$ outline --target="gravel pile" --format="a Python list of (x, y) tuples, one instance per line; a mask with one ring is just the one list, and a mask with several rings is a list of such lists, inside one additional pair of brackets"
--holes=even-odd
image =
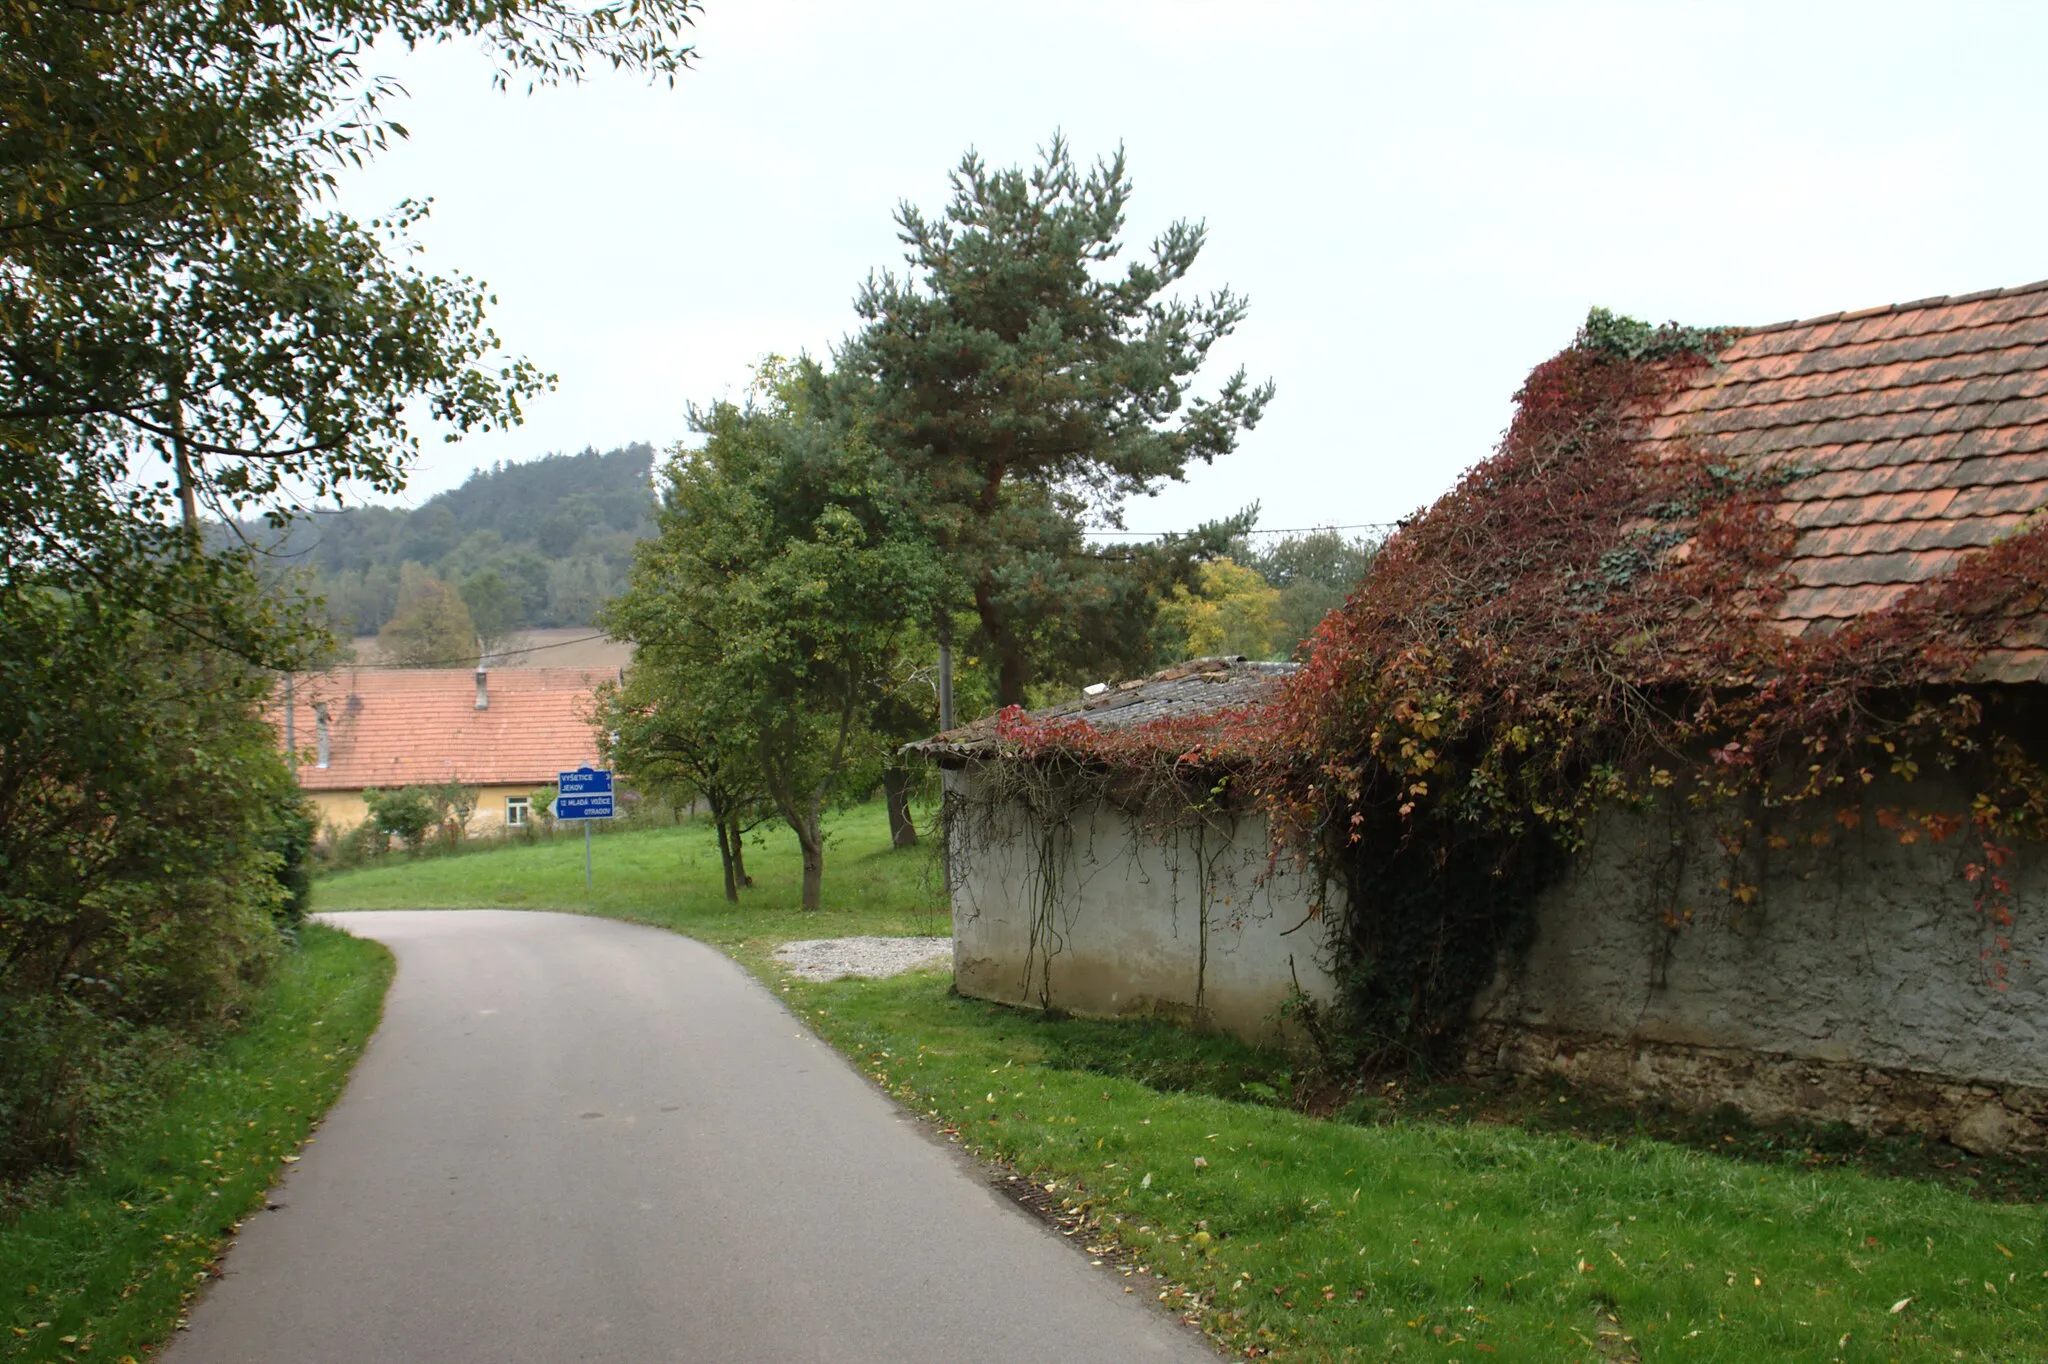
[(843, 976), (887, 977), (920, 967), (948, 963), (952, 955), (951, 937), (882, 937), (866, 936), (819, 940), (804, 940), (785, 943), (776, 949), (773, 956), (799, 978), (816, 981), (836, 979)]

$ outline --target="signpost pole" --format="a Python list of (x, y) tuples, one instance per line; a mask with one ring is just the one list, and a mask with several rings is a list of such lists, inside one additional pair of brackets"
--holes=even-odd
[(592, 862), (592, 820), (615, 818), (613, 772), (584, 768), (560, 773), (554, 810), (558, 819), (578, 818), (583, 824), (585, 839), (586, 894), (595, 892)]

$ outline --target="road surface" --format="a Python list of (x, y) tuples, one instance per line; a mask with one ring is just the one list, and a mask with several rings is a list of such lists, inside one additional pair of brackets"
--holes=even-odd
[(327, 921), (390, 945), (400, 963), (383, 1022), (345, 1093), (272, 1200), (283, 1206), (247, 1221), (219, 1279), (162, 1358), (165, 1364), (488, 1364), (684, 1361), (1214, 1361), (1203, 1342), (995, 1192), (954, 1152), (941, 1148), (733, 964), (704, 945), (653, 929), (566, 914), (458, 911), (337, 914)]

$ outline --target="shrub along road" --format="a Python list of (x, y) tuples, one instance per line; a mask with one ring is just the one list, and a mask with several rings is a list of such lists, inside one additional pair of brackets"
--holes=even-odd
[(595, 918), (538, 913), (402, 912), (334, 915), (330, 921), (391, 946), (400, 961), (382, 1027), (309, 1153), (274, 1198), (283, 1206), (248, 1222), (218, 1284), (164, 1358), (168, 1364), (396, 1359), (463, 1361), (650, 1360), (1193, 1360), (1213, 1358), (1205, 1346), (992, 1191), (715, 950), (672, 934)]

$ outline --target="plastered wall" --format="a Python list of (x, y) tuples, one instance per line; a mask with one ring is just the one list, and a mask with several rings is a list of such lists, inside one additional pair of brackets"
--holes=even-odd
[[(1980, 1152), (2048, 1149), (2048, 854), (2023, 845), (2008, 866), (2017, 922), (2000, 930), (1980, 916), (1962, 867), (1979, 852), (1962, 838), (1906, 844), (1872, 818), (1848, 830), (1829, 813), (1825, 826), (1759, 823), (1752, 847), (1776, 837), (1785, 847), (1731, 864), (1710, 823), (1615, 812), (1600, 819), (1577, 869), (1549, 890), (1475, 1006), (1469, 1058), (1474, 1071), (1553, 1072), (1588, 1086), (1705, 1110), (1727, 1104), (1763, 1120), (1840, 1121), (1867, 1128), (1929, 1132)], [(1289, 868), (1268, 875), (1266, 830), (1256, 817), (1201, 831), (1149, 826), (1105, 805), (1048, 832), (1011, 805), (952, 834), (955, 979), (963, 994), (1090, 1015), (1160, 1014), (1200, 1021), (1249, 1038), (1271, 1038), (1295, 984), (1312, 997), (1333, 998), (1311, 881)], [(1865, 811), (1962, 809), (1961, 794), (1929, 781), (1868, 794)], [(984, 797), (971, 767), (945, 773), (949, 795), (972, 806)], [(1729, 878), (1758, 887), (1752, 903), (1735, 903), (1722, 883)]]
[[(355, 828), (368, 818), (367, 806), (360, 791), (312, 791), (307, 793), (314, 804), (321, 827), (337, 833), (344, 833)], [(481, 787), (474, 811), (468, 823), (468, 831), (472, 834), (495, 832), (505, 827), (506, 797), (528, 797), (542, 786), (527, 785)]]
[(971, 767), (944, 773), (949, 799), (974, 812), (949, 824), (956, 986), (967, 995), (1094, 1016), (1166, 1015), (1222, 1029), (1256, 1041), (1281, 1033), (1280, 1008), (1296, 987), (1316, 998), (1331, 998), (1334, 985), (1317, 960), (1324, 935), (1309, 880), (1286, 868), (1269, 875), (1265, 825), (1255, 817), (1196, 830), (1148, 828), (1112, 806), (1096, 806), (1051, 831), (1035, 826), (1016, 804), (989, 808)]
[[(1541, 898), (1527, 945), (1503, 958), (1499, 976), (1475, 1007), (1474, 1066), (1556, 1071), (1596, 1084), (1706, 1108), (1724, 1101), (1762, 1118), (1793, 1116), (1954, 1133), (1988, 1149), (2039, 1144), (2038, 1124), (2048, 1117), (2048, 909), (2042, 849), (2023, 846), (2005, 870), (2015, 885), (2017, 922), (1998, 930), (1979, 914), (1962, 867), (1978, 852), (1965, 836), (1938, 843), (1918, 832), (1910, 846), (1869, 818), (1852, 830), (1839, 823), (1760, 825), (1751, 845), (1774, 834), (1786, 847), (1732, 864), (1708, 826), (1675, 824), (1667, 817), (1615, 813), (1601, 819), (1577, 871)], [(1966, 807), (1960, 793), (1923, 782), (1870, 795), (1864, 809), (1933, 810)], [(1722, 882), (1757, 885), (1754, 903), (1734, 904)], [(1826, 831), (1827, 847), (1811, 846), (1814, 831)]]

